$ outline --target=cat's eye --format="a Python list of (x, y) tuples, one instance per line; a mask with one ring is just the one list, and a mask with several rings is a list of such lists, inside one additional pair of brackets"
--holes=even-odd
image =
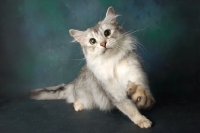
[(93, 38), (92, 37), (89, 41), (91, 45), (92, 43), (92, 45), (96, 43), (96, 40)]
[(104, 31), (105, 38), (106, 37), (108, 37), (111, 33), (112, 32), (108, 29)]

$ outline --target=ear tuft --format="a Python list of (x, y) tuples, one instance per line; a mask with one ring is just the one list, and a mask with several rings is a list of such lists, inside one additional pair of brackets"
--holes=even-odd
[(111, 15), (114, 16), (115, 14), (114, 8), (111, 6), (107, 9), (106, 17), (107, 16)]
[(114, 10), (113, 7), (109, 7), (106, 13), (106, 16), (104, 20), (103, 21), (103, 22), (110, 23), (117, 25), (117, 23), (116, 18), (120, 15), (116, 15)]
[(72, 29), (70, 29), (69, 32), (72, 37), (74, 34), (74, 30)]

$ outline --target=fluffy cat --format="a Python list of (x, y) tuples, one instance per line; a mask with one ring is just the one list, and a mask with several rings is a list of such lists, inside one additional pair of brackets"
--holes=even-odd
[[(154, 101), (150, 91), (145, 73), (143, 72), (139, 58), (136, 52), (136, 39), (128, 34), (130, 33), (124, 31), (122, 27), (117, 24), (116, 17), (119, 15), (116, 15), (113, 8), (109, 7), (107, 11), (105, 19), (101, 21), (93, 27), (89, 28), (85, 31), (81, 31), (72, 29), (69, 31), (71, 36), (73, 36), (75, 40), (80, 43), (85, 57), (87, 62), (80, 72), (79, 76), (73, 81), (67, 85), (63, 84), (58, 86), (44, 88), (35, 90), (30, 93), (30, 97), (37, 100), (52, 99), (67, 99), (68, 102), (74, 104), (74, 108), (77, 112), (83, 109), (91, 109), (96, 107), (102, 110), (110, 110), (116, 107), (122, 112), (126, 115), (137, 125), (142, 128), (148, 128), (152, 126), (152, 122), (145, 117), (146, 116), (141, 115), (137, 108), (146, 108), (150, 106)], [(133, 98), (132, 100), (128, 99), (128, 96)], [(138, 86), (136, 90), (135, 88), (136, 84)]]

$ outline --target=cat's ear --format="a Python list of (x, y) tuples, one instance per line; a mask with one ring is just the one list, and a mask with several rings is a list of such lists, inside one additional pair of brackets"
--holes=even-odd
[(115, 12), (113, 7), (109, 7), (107, 10), (106, 15), (106, 17), (111, 16), (109, 15), (115, 16)]
[(113, 7), (109, 7), (107, 10), (105, 19), (102, 21), (106, 22), (110, 22), (114, 24), (117, 24), (116, 17), (120, 15), (116, 15), (114, 10)]
[(83, 41), (84, 36), (84, 32), (82, 31), (71, 29), (70, 28), (69, 32), (72, 37), (74, 37), (74, 43), (76, 41), (80, 43)]

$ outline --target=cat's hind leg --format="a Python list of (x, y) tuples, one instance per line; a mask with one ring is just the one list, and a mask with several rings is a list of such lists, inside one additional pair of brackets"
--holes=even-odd
[(76, 103), (75, 101), (73, 105), (75, 110), (76, 111), (80, 111), (84, 109), (84, 104), (82, 102), (78, 101), (76, 101)]

